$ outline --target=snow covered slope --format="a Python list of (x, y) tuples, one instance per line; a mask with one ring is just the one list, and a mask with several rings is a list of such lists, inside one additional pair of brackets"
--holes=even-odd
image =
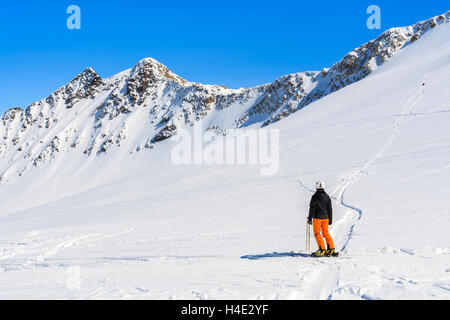
[[(377, 42), (388, 48), (389, 57), (365, 74), (364, 63), (355, 63), (356, 70), (346, 67), (349, 77), (340, 87), (327, 86), (333, 81), (316, 81), (339, 71), (338, 64), (326, 72), (291, 75), (261, 87), (237, 90), (188, 83), (152, 59), (145, 59), (133, 68), (108, 79), (100, 79), (90, 68), (47, 99), (24, 110), (10, 110), (3, 117), (1, 157), (2, 183), (0, 197), (0, 298), (100, 298), (291, 299), (314, 298), (325, 299), (450, 298), (450, 206), (448, 200), (450, 189), (450, 42), (449, 13), (413, 27), (389, 30), (385, 35), (395, 35), (399, 45), (388, 45), (381, 36)], [(273, 176), (260, 176), (259, 166), (243, 165), (174, 165), (169, 157), (175, 142), (164, 138), (199, 119), (215, 133), (227, 128), (268, 125), (268, 129), (280, 129), (280, 172)], [(316, 260), (289, 251), (304, 249), (305, 223), (311, 187), (317, 179), (325, 180), (334, 199), (335, 217), (331, 230), (342, 259)], [(276, 88), (302, 97), (283, 121), (267, 121), (286, 108), (271, 99)], [(377, 65), (372, 59), (360, 58), (370, 66)], [(285, 90), (282, 83), (295, 83)], [(273, 106), (270, 112), (262, 106)]]

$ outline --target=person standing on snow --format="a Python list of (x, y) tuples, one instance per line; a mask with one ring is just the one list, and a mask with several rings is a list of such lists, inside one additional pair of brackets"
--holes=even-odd
[[(312, 197), (310, 205), (310, 209), (308, 219), (308, 223), (313, 225), (314, 235), (318, 245), (318, 250), (312, 255), (316, 257), (327, 256), (331, 256), (335, 255), (335, 248), (333, 240), (328, 230), (329, 225), (332, 225), (332, 206), (331, 199), (325, 191), (325, 182), (316, 182), (316, 193)], [(322, 234), (325, 239), (327, 244), (327, 251), (325, 248), (325, 243), (322, 237)]]

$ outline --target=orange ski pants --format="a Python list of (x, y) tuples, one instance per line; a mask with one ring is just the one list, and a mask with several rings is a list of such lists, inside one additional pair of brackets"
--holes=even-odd
[(314, 235), (318, 245), (319, 249), (323, 250), (327, 249), (325, 247), (324, 239), (323, 241), (322, 234), (326, 241), (326, 242), (330, 249), (334, 249), (334, 243), (328, 230), (329, 224), (329, 220), (327, 219), (313, 219), (313, 227)]

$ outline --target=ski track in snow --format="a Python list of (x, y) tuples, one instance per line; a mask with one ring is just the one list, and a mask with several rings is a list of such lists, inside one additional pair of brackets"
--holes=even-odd
[(394, 142), (400, 131), (401, 125), (404, 120), (405, 116), (410, 115), (413, 109), (422, 99), (424, 94), (423, 92), (423, 88), (420, 88), (408, 101), (404, 106), (401, 114), (395, 124), (393, 132), (390, 138), (380, 151), (373, 157), (367, 161), (364, 165), (357, 169), (349, 172), (342, 177), (341, 178), (341, 184), (337, 187), (338, 192), (337, 199), (342, 206), (356, 213), (356, 220), (352, 225), (349, 231), (346, 242), (341, 249), (344, 252), (352, 236), (355, 225), (361, 218), (363, 213), (362, 209), (350, 204), (345, 201), (345, 194), (350, 186), (359, 181), (367, 172), (368, 168), (384, 154)]
[[(29, 233), (24, 239), (19, 242), (11, 243), (12, 249), (8, 250), (3, 247), (0, 253), (0, 269), (7, 271), (14, 270), (33, 269), (37, 266), (49, 266), (48, 261), (49, 258), (56, 255), (60, 252), (76, 245), (87, 245), (91, 243), (113, 238), (134, 231), (130, 228), (119, 232), (107, 235), (103, 235), (99, 233), (88, 234), (73, 236), (66, 236), (59, 234), (54, 234), (51, 232), (40, 232), (38, 231)], [(21, 259), (16, 257), (25, 256), (26, 258)]]
[[(393, 131), (390, 137), (383, 147), (371, 158), (359, 168), (349, 171), (341, 176), (339, 184), (330, 189), (330, 195), (334, 201), (341, 206), (350, 210), (339, 220), (334, 223), (339, 226), (343, 224), (347, 226), (347, 234), (345, 242), (340, 251), (345, 252), (354, 232), (354, 229), (363, 216), (363, 210), (356, 206), (346, 202), (345, 196), (350, 186), (358, 182), (367, 172), (368, 168), (375, 162), (384, 155), (394, 142), (400, 132), (401, 126), (406, 116), (416, 115), (412, 113), (415, 106), (423, 99), (424, 93), (422, 86), (406, 103), (402, 109), (402, 111), (395, 123)], [(335, 292), (340, 291), (339, 279), (340, 265), (336, 263), (324, 263), (325, 265), (315, 273), (309, 280), (309, 287), (302, 296), (307, 299), (326, 299), (331, 300)], [(298, 182), (303, 189), (313, 194), (315, 191), (302, 182), (300, 172), (297, 167)], [(358, 294), (363, 299), (372, 299), (368, 295)], [(340, 231), (345, 233), (345, 230)]]

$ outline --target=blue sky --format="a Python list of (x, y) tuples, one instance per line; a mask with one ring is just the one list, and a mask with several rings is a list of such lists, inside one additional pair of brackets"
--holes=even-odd
[[(214, 1), (173, 1), (131, 0), (124, 1), (44, 0), (18, 1), (3, 2), (0, 12), (0, 109), (2, 113), (8, 108), (18, 106), (25, 108), (32, 102), (40, 100), (69, 81), (87, 67), (92, 67), (102, 77), (107, 77), (129, 68), (145, 57), (153, 57), (187, 80), (208, 84), (224, 84), (229, 88), (249, 87), (273, 81), (277, 77), (285, 74), (310, 70), (320, 70), (331, 65), (354, 48), (374, 38), (389, 27), (406, 26), (445, 12), (449, 9), (447, 1), (402, 0), (376, 1), (357, 0), (335, 1), (242, 0)], [(381, 30), (370, 30), (366, 27), (367, 7), (375, 3), (381, 8), (382, 20)], [(70, 30), (66, 27), (67, 7), (74, 4), (81, 8), (81, 30)]]

